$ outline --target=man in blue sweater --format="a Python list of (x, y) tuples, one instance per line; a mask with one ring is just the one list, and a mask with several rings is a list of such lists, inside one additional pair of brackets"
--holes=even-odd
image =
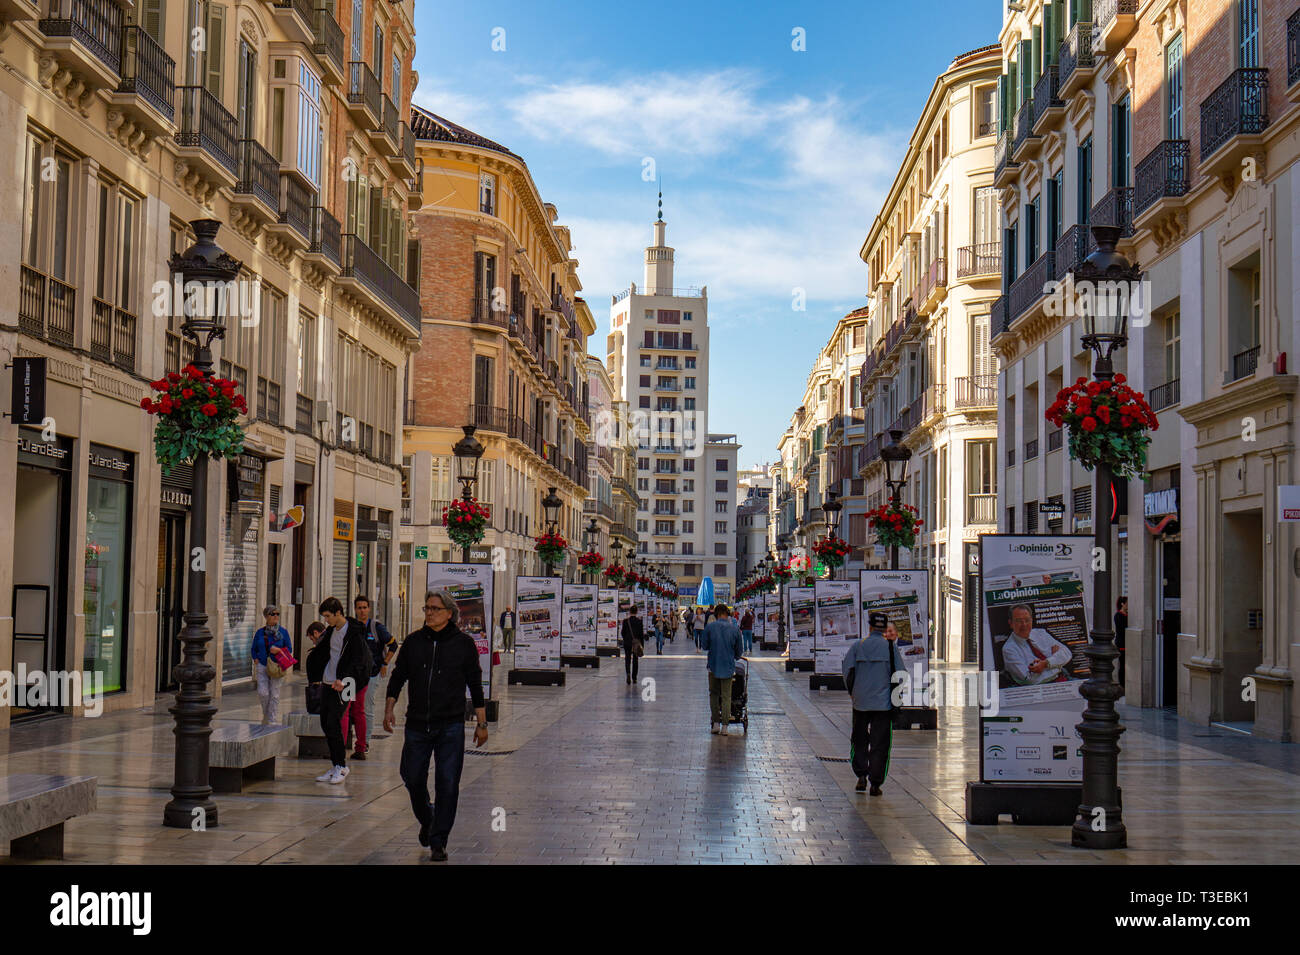
[(853, 770), (858, 777), (856, 792), (865, 792), (870, 782), (870, 796), (881, 796), (881, 786), (887, 774), (892, 736), (892, 676), (895, 669), (894, 643), (886, 638), (886, 631), (895, 632), (890, 628), (887, 613), (873, 610), (868, 617), (869, 633), (851, 646), (843, 659), (842, 672), (852, 700), (851, 761)]
[(736, 670), (736, 660), (743, 655), (742, 639), (739, 627), (730, 617), (729, 609), (720, 603), (713, 612), (713, 619), (704, 630), (701, 640), (701, 647), (707, 654), (707, 662), (712, 720), (711, 733), (719, 735), (727, 735), (731, 711), (732, 685)]

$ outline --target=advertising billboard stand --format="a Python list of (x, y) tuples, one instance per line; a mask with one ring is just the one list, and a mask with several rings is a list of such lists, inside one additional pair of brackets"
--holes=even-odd
[[(494, 575), (491, 563), (429, 562), (426, 566), (426, 590), (445, 589), (456, 599), (458, 610), (458, 627), (475, 641), (479, 654), (486, 714), (489, 722), (497, 722), (499, 713), (499, 703), (492, 695), (492, 668), (493, 653), (491, 643), (493, 612), (493, 591)], [(467, 691), (466, 704), (466, 721), (474, 718), (472, 704)]]
[(614, 588), (601, 588), (598, 592), (598, 627), (596, 652), (599, 657), (618, 657), (620, 653), (618, 644), (620, 621), (618, 609), (619, 591)]
[(965, 818), (972, 825), (996, 825), (1003, 814), (1019, 825), (1073, 825), (1082, 799), (1082, 739), (1076, 727), (1086, 704), (1079, 691), (1089, 674), (1088, 646), (1093, 577), (1091, 566), (1091, 535), (989, 535), (980, 536), (979, 583), (981, 634), (979, 661), (981, 672), (997, 673), (997, 711), (980, 712), (980, 779), (966, 784)]
[(816, 626), (814, 588), (793, 585), (786, 588), (787, 633), (790, 651), (786, 664), (786, 672), (812, 672), (815, 668), (813, 651)]
[(818, 579), (814, 583), (815, 610), (814, 667), (808, 683), (811, 690), (825, 689), (842, 691), (846, 689), (842, 673), (842, 662), (847, 649), (860, 637), (860, 582), (856, 580), (836, 581)]
[(564, 588), (563, 578), (558, 576), (548, 577), (521, 576), (516, 578), (516, 611), (515, 666), (507, 674), (508, 685), (566, 685), (566, 673), (561, 667), (561, 636)]
[(570, 584), (565, 587), (563, 598), (561, 657), (561, 666), (599, 668), (600, 662), (597, 649), (598, 629), (598, 587), (594, 584)]
[[(913, 698), (921, 700), (930, 666), (930, 617), (928, 604), (930, 579), (928, 570), (904, 569), (900, 570), (860, 570), (862, 623), (861, 632), (866, 633), (869, 612), (884, 611), (899, 634), (896, 643), (898, 664), (908, 671)], [(937, 730), (937, 708), (922, 706), (904, 706), (896, 709), (893, 730), (909, 730), (915, 727), (925, 730)]]
[(779, 627), (780, 609), (779, 599), (781, 588), (775, 593), (766, 593), (761, 596), (760, 610), (764, 620), (764, 628), (760, 648), (764, 651), (782, 650)]

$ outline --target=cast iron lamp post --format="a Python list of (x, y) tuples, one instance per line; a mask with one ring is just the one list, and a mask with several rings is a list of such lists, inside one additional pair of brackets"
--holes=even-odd
[[(596, 519), (593, 515), (584, 531), (584, 552), (588, 552), (594, 550), (599, 540), (599, 531)], [(589, 583), (595, 571), (594, 569), (587, 569), (584, 571)]]
[[(889, 489), (891, 505), (896, 506), (900, 503), (901, 492), (906, 482), (906, 472), (908, 463), (913, 451), (901, 443), (904, 431), (892, 429), (889, 433), (891, 438), (890, 444), (881, 447), (880, 455), (885, 464), (886, 474), (886, 483)], [(897, 570), (899, 561), (898, 548), (896, 544), (889, 547), (890, 570)]]
[[(187, 575), (185, 625), (179, 636), (182, 647), (182, 661), (173, 668), (172, 675), (179, 685), (175, 704), (168, 709), (174, 718), (176, 743), (172, 798), (165, 806), (163, 824), (169, 827), (190, 829), (198, 819), (208, 828), (218, 825), (218, 813), (209, 779), (209, 748), (212, 716), (217, 712), (206, 686), (215, 678), (215, 667), (206, 661), (206, 647), (213, 637), (207, 625), (206, 600), (206, 573), (208, 486), (208, 455), (199, 453), (193, 464), (190, 543), (204, 558), (190, 560)], [(191, 222), (197, 240), (190, 248), (171, 257), (169, 268), (185, 290), (182, 334), (196, 345), (192, 364), (205, 373), (213, 371), (212, 342), (224, 336), (229, 297), (242, 265), (214, 242), (221, 223), (211, 218)]]
[[(1120, 808), (1117, 769), (1120, 735), (1124, 730), (1114, 706), (1122, 690), (1113, 679), (1115, 660), (1118, 654), (1110, 624), (1111, 595), (1109, 514), (1103, 517), (1102, 502), (1109, 499), (1112, 474), (1110, 465), (1100, 461), (1095, 466), (1094, 514), (1094, 554), (1101, 553), (1100, 569), (1094, 569), (1093, 626), (1085, 653), (1090, 663), (1089, 677), (1080, 690), (1087, 703), (1082, 720), (1076, 727), (1083, 739), (1083, 796), (1072, 830), (1072, 845), (1092, 849), (1126, 848), (1127, 835)], [(1111, 226), (1092, 226), (1098, 248), (1073, 270), (1075, 287), (1079, 291), (1084, 335), (1080, 341), (1094, 353), (1093, 377), (1097, 382), (1113, 380), (1112, 351), (1126, 344), (1127, 295), (1103, 295), (1100, 290), (1116, 288), (1121, 282), (1126, 293), (1136, 288), (1142, 272), (1115, 249), (1122, 230)]]
[[(458, 480), (462, 483), (462, 501), (468, 503), (474, 499), (474, 492), (478, 478), (480, 460), (485, 451), (484, 447), (474, 436), (476, 428), (475, 424), (462, 425), (463, 436), (453, 447), (453, 453), (456, 459)], [(470, 559), (470, 546), (462, 546), (462, 561), (468, 563)]]
[[(821, 507), (827, 527), (827, 538), (836, 538), (843, 505), (837, 498), (837, 492), (832, 488), (828, 488), (825, 500)], [(835, 579), (835, 568), (831, 566), (829, 576), (831, 580)]]
[[(556, 496), (556, 487), (549, 487), (547, 495), (541, 501), (545, 516), (547, 533), (552, 534), (557, 532), (559, 512), (564, 502)], [(546, 569), (546, 576), (553, 576), (553, 563), (549, 560), (544, 560), (544, 565)]]

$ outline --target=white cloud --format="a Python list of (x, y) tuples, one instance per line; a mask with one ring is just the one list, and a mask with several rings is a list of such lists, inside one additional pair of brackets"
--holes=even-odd
[(494, 115), (494, 111), (489, 103), (471, 95), (461, 93), (446, 87), (432, 85), (423, 78), (412, 99), (415, 104), (457, 124), (489, 138), (495, 138), (491, 131), (482, 129), (480, 124)]

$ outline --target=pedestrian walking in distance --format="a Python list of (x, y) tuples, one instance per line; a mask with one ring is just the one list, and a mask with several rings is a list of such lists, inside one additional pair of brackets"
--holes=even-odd
[(892, 740), (893, 708), (891, 699), (896, 661), (893, 641), (887, 638), (891, 632), (895, 639), (898, 633), (890, 624), (886, 612), (874, 611), (868, 615), (868, 634), (850, 646), (842, 662), (843, 676), (852, 701), (851, 765), (858, 778), (856, 792), (866, 792), (869, 784), (871, 796), (879, 796), (887, 774)]
[(752, 609), (746, 608), (745, 612), (741, 619), (740, 624), (743, 641), (743, 648), (745, 653), (751, 652), (753, 643), (753, 635), (752, 631), (754, 619), (754, 615)]
[(635, 604), (629, 609), (629, 615), (623, 622), (621, 629), (621, 636), (625, 657), (625, 666), (628, 684), (630, 685), (638, 681), (639, 659), (644, 651), (644, 634), (643, 623), (638, 615), (638, 610)]
[[(478, 651), (473, 639), (458, 628), (458, 606), (449, 591), (438, 589), (427, 592), (424, 603), (424, 626), (410, 634), (402, 644), (387, 689), (383, 729), (393, 732), (395, 706), (404, 686), (409, 686), (400, 774), (419, 825), (419, 843), (430, 848), (433, 861), (447, 861), (447, 843), (455, 820), (465, 748), (465, 694), (468, 689), (476, 716), (475, 745), (481, 748), (489, 738)], [(428, 779), (431, 760), (434, 768), (434, 793), (432, 803), (429, 798)]]
[(368, 740), (376, 736), (374, 717), (375, 698), (383, 693), (382, 682), (387, 676), (388, 666), (397, 649), (397, 641), (382, 623), (373, 618), (369, 598), (358, 594), (354, 599), (354, 609), (357, 620), (364, 629), (367, 646), (373, 658), (370, 677), (366, 687), (363, 708), (363, 719), (357, 719), (358, 729), (357, 750), (353, 755), (354, 759), (365, 760), (368, 749)]
[(711, 733), (726, 736), (731, 713), (732, 684), (736, 670), (736, 660), (744, 655), (740, 628), (731, 617), (727, 606), (720, 604), (712, 612), (713, 619), (704, 630), (701, 645), (707, 654), (708, 683), (712, 718)]
[(503, 635), (503, 647), (506, 652), (510, 652), (513, 648), (513, 642), (515, 630), (515, 615), (511, 607), (507, 606), (504, 611), (500, 614), (499, 622)]
[(328, 628), (307, 657), (306, 670), (309, 682), (323, 684), (320, 718), (327, 742), (332, 766), (330, 771), (317, 777), (317, 782), (341, 784), (349, 771), (346, 765), (343, 722), (345, 708), (364, 688), (369, 680), (372, 657), (365, 644), (364, 630), (359, 623), (344, 615), (342, 602), (331, 596), (320, 604), (319, 611)]
[(292, 653), (292, 644), (288, 631), (280, 625), (280, 612), (276, 606), (267, 606), (263, 610), (265, 625), (255, 632), (251, 647), (251, 654), (255, 662), (256, 684), (263, 715), (262, 725), (277, 723), (280, 692), (284, 677), (271, 677), (267, 671), (267, 664), (273, 650), (280, 649)]

